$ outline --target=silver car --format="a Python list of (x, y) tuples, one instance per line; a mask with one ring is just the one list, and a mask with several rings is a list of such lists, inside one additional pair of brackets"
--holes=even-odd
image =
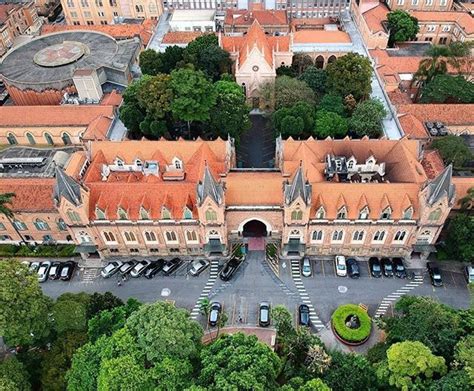
[(38, 275), (38, 280), (40, 283), (45, 282), (48, 278), (48, 273), (51, 266), (51, 262), (50, 261), (46, 261), (41, 263), (37, 273)]
[(310, 259), (308, 257), (304, 257), (302, 263), (302, 275), (305, 277), (309, 277), (312, 275), (312, 271)]
[(141, 260), (143, 261), (139, 261), (133, 268), (130, 273), (131, 277), (136, 278), (140, 276), (146, 269), (151, 263), (150, 261), (146, 260)]
[(209, 261), (201, 259), (202, 260), (196, 260), (192, 262), (189, 272), (192, 276), (197, 276), (204, 270), (209, 266)]
[(123, 264), (121, 261), (114, 261), (110, 262), (103, 268), (101, 272), (101, 276), (104, 278), (108, 278), (115, 274)]

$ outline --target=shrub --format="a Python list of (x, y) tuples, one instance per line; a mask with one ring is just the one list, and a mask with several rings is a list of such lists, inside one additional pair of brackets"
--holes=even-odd
[[(365, 311), (355, 304), (346, 304), (338, 307), (334, 312), (332, 316), (332, 324), (337, 334), (344, 340), (348, 342), (360, 342), (367, 338), (370, 334), (372, 325), (371, 323), (371, 319)], [(346, 326), (346, 320), (352, 315), (356, 315), (360, 322), (360, 327), (356, 329), (352, 329)]]

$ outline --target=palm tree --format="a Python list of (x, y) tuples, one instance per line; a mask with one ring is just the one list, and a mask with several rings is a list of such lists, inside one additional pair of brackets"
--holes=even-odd
[(2, 193), (4, 194), (0, 194), (0, 214), (1, 214), (5, 215), (21, 239), (22, 243), (26, 243), (22, 235), (17, 228), (13, 222), (14, 212), (6, 205), (12, 203), (12, 198), (16, 196), (15, 193)]
[(465, 196), (458, 201), (461, 207), (461, 209), (466, 210), (472, 209), (474, 206), (474, 187), (472, 187), (467, 190), (466, 196)]
[(434, 45), (429, 48), (425, 54), (429, 57), (420, 61), (419, 67), (417, 71), (414, 76), (414, 81), (422, 81), (427, 83), (433, 79), (436, 75), (443, 74), (447, 73), (447, 65), (448, 63), (446, 59), (449, 55), (450, 51), (446, 46)]

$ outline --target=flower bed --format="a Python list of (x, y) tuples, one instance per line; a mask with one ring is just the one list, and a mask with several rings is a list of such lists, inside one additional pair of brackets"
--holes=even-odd
[[(372, 326), (371, 319), (365, 310), (354, 304), (346, 304), (337, 308), (332, 315), (331, 322), (333, 330), (336, 334), (343, 342), (347, 342), (349, 344), (357, 344), (365, 342), (370, 335)], [(351, 319), (354, 324), (351, 328), (347, 323), (351, 323)]]

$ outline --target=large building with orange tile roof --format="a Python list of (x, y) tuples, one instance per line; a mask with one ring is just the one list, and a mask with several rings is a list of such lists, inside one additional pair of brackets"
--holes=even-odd
[(451, 11), (453, 4), (453, 0), (386, 0), (386, 4), (391, 10), (422, 11)]
[(245, 33), (255, 20), (257, 20), (266, 33), (272, 34), (275, 33), (289, 33), (289, 23), (286, 11), (282, 10), (245, 10), (227, 10), (224, 21), (224, 34), (239, 33)]

